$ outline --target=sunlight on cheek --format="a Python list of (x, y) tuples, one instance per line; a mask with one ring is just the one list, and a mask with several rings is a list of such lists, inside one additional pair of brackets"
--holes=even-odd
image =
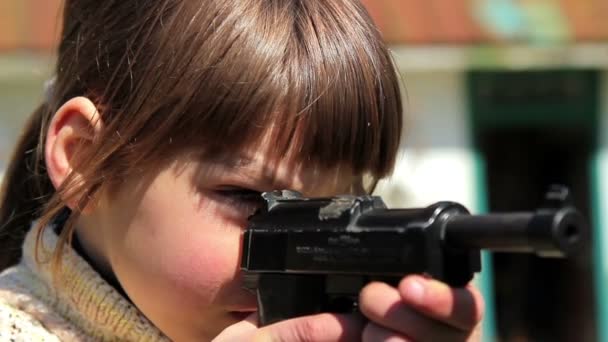
[(169, 268), (167, 268), (175, 288), (195, 295), (198, 302), (210, 302), (222, 285), (233, 279), (238, 272), (240, 239), (238, 234), (219, 234), (215, 231), (208, 234), (197, 234), (196, 239), (182, 242), (180, 250), (175, 252)]
[(213, 200), (199, 198), (195, 207), (197, 213), (189, 218), (184, 225), (183, 235), (173, 237), (172, 260), (166, 265), (167, 271), (171, 273), (171, 277), (179, 288), (187, 288), (198, 293), (215, 289), (227, 279), (232, 278), (238, 271), (242, 228), (233, 221), (227, 218), (224, 208)]

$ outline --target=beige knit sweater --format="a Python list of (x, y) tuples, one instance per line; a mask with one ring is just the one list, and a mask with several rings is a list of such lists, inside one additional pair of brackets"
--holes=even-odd
[[(23, 247), (23, 258), (19, 264), (6, 270), (0, 274), (0, 341), (167, 341), (168, 339), (143, 316), (135, 307), (110, 285), (102, 279), (95, 270), (71, 248), (66, 248), (62, 258), (62, 271), (58, 279), (65, 286), (55, 287), (51, 274), (50, 263), (36, 263), (35, 257), (36, 231), (32, 230), (27, 234)], [(39, 260), (50, 260), (50, 253), (57, 244), (58, 238), (51, 228), (44, 230), (39, 251)]]

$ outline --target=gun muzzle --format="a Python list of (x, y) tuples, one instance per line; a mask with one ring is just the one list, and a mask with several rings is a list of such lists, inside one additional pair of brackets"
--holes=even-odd
[(562, 257), (571, 256), (580, 250), (587, 233), (587, 225), (582, 215), (572, 207), (564, 207), (557, 209), (541, 209), (535, 212), (480, 215), (455, 215), (446, 219), (444, 241), (447, 246), (466, 248), (475, 248), (499, 252), (522, 253), (533, 253), (545, 257)]

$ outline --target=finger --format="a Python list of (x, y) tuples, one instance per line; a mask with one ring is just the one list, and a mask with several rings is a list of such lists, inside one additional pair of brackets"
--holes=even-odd
[(213, 340), (214, 342), (229, 341), (235, 341), (244, 336), (253, 335), (258, 328), (258, 316), (256, 311), (243, 320), (235, 324), (231, 325), (225, 329), (217, 336)]
[(255, 333), (253, 341), (260, 342), (275, 342), (279, 341), (300, 342), (318, 342), (355, 341), (360, 340), (360, 336), (363, 326), (363, 322), (361, 318), (354, 315), (344, 315), (324, 313), (316, 315), (300, 317), (283, 321), (258, 329)]
[(422, 340), (442, 341), (465, 340), (468, 333), (443, 323), (417, 311), (416, 309), (405, 304), (398, 290), (384, 283), (371, 283), (361, 291), (359, 303), (361, 312), (375, 323), (417, 341)]
[(414, 341), (407, 337), (399, 334), (393, 331), (380, 326), (374, 323), (368, 323), (364, 329), (362, 335), (362, 342), (374, 342), (378, 341), (389, 342), (409, 342)]
[(431, 279), (425, 278), (421, 276), (414, 275), (404, 278), (399, 284), (398, 289), (404, 302), (414, 307), (421, 312), (429, 316), (459, 329), (467, 331), (478, 325), (482, 318), (484, 309), (484, 302), (480, 293), (474, 286), (470, 285), (463, 288), (451, 288), (447, 284)]

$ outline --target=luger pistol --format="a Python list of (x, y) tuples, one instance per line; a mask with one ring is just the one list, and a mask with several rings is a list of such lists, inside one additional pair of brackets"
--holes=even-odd
[(388, 209), (379, 196), (339, 196), (327, 198), (305, 198), (296, 192), (285, 190), (264, 193), (265, 205), (249, 218), (243, 241), (241, 267), (244, 277), (244, 286), (257, 294), (259, 323), (263, 325), (294, 317), (323, 312), (351, 312), (357, 310), (357, 301), (360, 290), (371, 281), (382, 281), (395, 285), (406, 275), (415, 273), (428, 275), (455, 287), (465, 286), (481, 268), (481, 250), (516, 253), (534, 253), (541, 257), (567, 257), (579, 250), (587, 232), (587, 225), (581, 213), (571, 205), (568, 189), (561, 186), (554, 186), (547, 192), (545, 204), (535, 211), (494, 213), (483, 215), (473, 215), (460, 203), (444, 201), (422, 208)]

